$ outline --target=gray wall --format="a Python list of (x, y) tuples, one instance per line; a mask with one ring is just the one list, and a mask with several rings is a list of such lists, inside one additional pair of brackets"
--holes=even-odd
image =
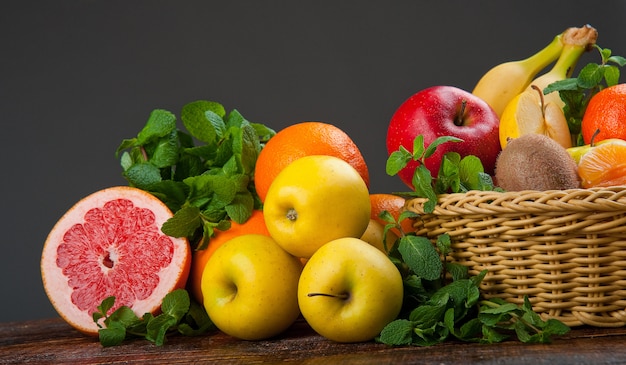
[(1, 229), (3, 253), (0, 257), (0, 322), (57, 316), (42, 289), (39, 266), (42, 245), (50, 229), (67, 209), (85, 195), (105, 187), (124, 184), (114, 152), (121, 139), (135, 136), (153, 108), (165, 108), (177, 114), (185, 103), (199, 99), (214, 100), (239, 111), (251, 121), (265, 123), (277, 130), (294, 123), (307, 120), (320, 120), (335, 124), (349, 133), (361, 148), (370, 167), (372, 192), (406, 191), (404, 184), (384, 173), (386, 124), (396, 108), (413, 93), (428, 86), (449, 84), (470, 90), (485, 70), (503, 61), (522, 58), (539, 49), (566, 27), (588, 23), (599, 29), (599, 44), (626, 57), (626, 1), (549, 1), (322, 1), (308, 2), (282, 1), (122, 1), (70, 0), (62, 1), (4, 0), (0, 8), (0, 77), (1, 153), (3, 161)]

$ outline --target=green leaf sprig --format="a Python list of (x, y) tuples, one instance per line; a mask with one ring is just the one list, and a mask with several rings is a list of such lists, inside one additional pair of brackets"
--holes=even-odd
[[(405, 210), (396, 220), (386, 211), (379, 216), (387, 222), (384, 232), (395, 227), (402, 233), (398, 243), (389, 252), (389, 256), (403, 275), (405, 292), (402, 311), (398, 318), (387, 325), (377, 338), (378, 342), (394, 346), (418, 345), (428, 346), (443, 342), (450, 338), (471, 342), (488, 343), (501, 342), (513, 335), (523, 342), (549, 343), (553, 336), (566, 334), (570, 329), (560, 321), (553, 319), (543, 320), (533, 309), (527, 297), (522, 307), (496, 298), (488, 300), (481, 297), (480, 283), (488, 272), (484, 271), (476, 276), (470, 276), (468, 268), (460, 264), (446, 261), (452, 249), (449, 234), (439, 235), (434, 245), (429, 238), (402, 231), (400, 222), (404, 219), (419, 219), (417, 213)], [(433, 179), (424, 164), (424, 159), (432, 156), (437, 146), (447, 142), (458, 142), (457, 138), (441, 137), (428, 146), (424, 146), (423, 136), (416, 136), (413, 153), (403, 147), (390, 155), (387, 164), (387, 172), (393, 176), (413, 160), (420, 162), (413, 180), (415, 191), (407, 196), (427, 198), (424, 210), (428, 213), (433, 211), (439, 194), (449, 192), (465, 192), (471, 189), (496, 190), (489, 175), (485, 174), (480, 160), (474, 156), (468, 156), (461, 159), (456, 153), (446, 153), (437, 177)]]
[(126, 340), (134, 338), (143, 338), (159, 346), (165, 344), (167, 333), (177, 332), (187, 336), (199, 335), (216, 329), (205, 310), (198, 302), (191, 301), (186, 289), (177, 289), (166, 295), (161, 306), (161, 312), (157, 317), (148, 312), (140, 318), (127, 306), (121, 306), (110, 313), (115, 303), (115, 297), (111, 296), (106, 298), (92, 315), (94, 322), (98, 324), (99, 330), (99, 340), (102, 346), (107, 347), (119, 345)]
[(565, 104), (563, 109), (572, 137), (575, 146), (579, 146), (584, 144), (581, 134), (581, 126), (583, 117), (588, 104), (591, 98), (601, 90), (606, 87), (610, 87), (619, 83), (620, 73), (619, 67), (626, 65), (626, 58), (620, 56), (612, 55), (612, 50), (594, 45), (594, 48), (599, 51), (601, 58), (601, 63), (589, 63), (580, 70), (578, 76), (557, 81), (547, 86), (543, 91), (544, 95), (558, 90), (561, 99)]
[(469, 155), (462, 158), (455, 152), (448, 152), (443, 156), (438, 175), (433, 178), (430, 171), (425, 165), (425, 160), (434, 154), (439, 145), (450, 142), (463, 142), (459, 138), (448, 136), (442, 136), (437, 138), (426, 147), (423, 135), (418, 135), (414, 140), (412, 152), (402, 146), (390, 154), (386, 164), (386, 171), (388, 175), (393, 176), (406, 167), (411, 160), (419, 163), (414, 173), (412, 180), (414, 191), (399, 194), (410, 197), (422, 197), (428, 199), (424, 207), (425, 213), (431, 213), (435, 208), (437, 201), (437, 195), (449, 192), (466, 192), (470, 190), (492, 190), (496, 188), (490, 175), (484, 172), (484, 168), (478, 156)]
[(130, 185), (147, 191), (159, 198), (174, 212), (174, 216), (163, 225), (162, 230), (165, 234), (175, 237), (186, 237), (196, 244), (196, 249), (205, 249), (215, 229), (228, 230), (231, 220), (241, 224), (248, 219), (253, 210), (261, 207), (261, 202), (254, 188), (254, 170), (257, 158), (264, 144), (274, 135), (275, 131), (262, 124), (248, 122), (236, 109), (227, 114), (223, 106), (216, 102), (200, 100), (184, 105), (180, 116), (186, 131), (178, 128), (176, 116), (171, 112), (160, 109), (153, 110), (143, 128), (136, 137), (123, 140), (116, 151), (123, 169), (123, 175)]

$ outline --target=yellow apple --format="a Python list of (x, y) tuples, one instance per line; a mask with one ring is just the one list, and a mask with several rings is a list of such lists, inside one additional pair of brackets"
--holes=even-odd
[(248, 340), (258, 340), (273, 337), (285, 331), (300, 315), (297, 299), (297, 291), (299, 276), (302, 270), (302, 264), (299, 259), (287, 253), (269, 236), (257, 234), (246, 234), (232, 239), (220, 246), (207, 262), (203, 271), (201, 289), (203, 296), (203, 303), (210, 318), (219, 330), (236, 338)]
[(364, 241), (357, 238), (346, 237), (328, 242), (316, 251), (308, 261), (301, 274), (298, 289), (298, 300), (301, 312), (308, 324), (320, 335), (337, 342), (360, 342), (372, 340), (387, 324), (396, 319), (401, 309), (403, 301), (403, 280), (399, 271), (386, 254)]
[(361, 176), (352, 166), (342, 159), (333, 156), (311, 155), (296, 160), (288, 165), (279, 173), (270, 186), (266, 196), (263, 209), (266, 226), (271, 236), (288, 252), (297, 257), (308, 258), (322, 245), (332, 240), (343, 237), (361, 237), (369, 224), (371, 208), (368, 188)]
[(371, 218), (366, 230), (360, 238), (362, 240), (368, 243), (382, 251), (382, 252), (387, 253), (393, 248), (398, 239), (398, 237), (392, 230), (388, 230), (385, 236), (384, 229), (384, 225), (375, 219)]

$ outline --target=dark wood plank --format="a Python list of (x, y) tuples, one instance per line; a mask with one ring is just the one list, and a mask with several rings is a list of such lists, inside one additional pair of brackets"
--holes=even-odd
[(0, 364), (23, 363), (49, 364), (134, 363), (162, 363), (175, 364), (204, 363), (236, 364), (275, 363), (291, 362), (313, 364), (326, 363), (367, 364), (451, 364), (456, 363), (553, 365), (566, 364), (626, 364), (626, 328), (579, 328), (547, 345), (525, 344), (515, 341), (492, 345), (482, 345), (451, 341), (431, 347), (406, 347), (394, 348), (372, 342), (355, 344), (340, 344), (329, 341), (315, 334), (304, 321), (299, 321), (281, 337), (264, 341), (241, 341), (218, 332), (197, 337), (171, 335), (164, 346), (158, 347), (145, 340), (128, 341), (122, 345), (104, 349), (96, 339), (77, 332), (60, 319), (43, 320), (0, 324)]

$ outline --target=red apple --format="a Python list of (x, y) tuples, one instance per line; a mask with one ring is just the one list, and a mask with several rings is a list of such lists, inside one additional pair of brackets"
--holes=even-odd
[[(499, 118), (492, 108), (483, 100), (467, 91), (453, 86), (433, 86), (414, 94), (401, 105), (394, 114), (389, 124), (386, 141), (389, 154), (398, 150), (401, 145), (410, 151), (413, 151), (413, 143), (416, 136), (423, 135), (425, 145), (431, 144), (437, 137), (450, 136), (461, 138), (463, 142), (448, 142), (439, 146), (435, 154), (425, 160), (425, 164), (433, 177), (437, 176), (442, 159), (445, 153), (452, 151), (459, 153), (463, 157), (469, 155), (474, 155), (480, 158), (486, 173), (493, 175), (496, 159), (501, 150), (499, 139)], [(412, 160), (398, 175), (405, 184), (412, 188), (412, 180), (414, 171), (420, 163)]]

